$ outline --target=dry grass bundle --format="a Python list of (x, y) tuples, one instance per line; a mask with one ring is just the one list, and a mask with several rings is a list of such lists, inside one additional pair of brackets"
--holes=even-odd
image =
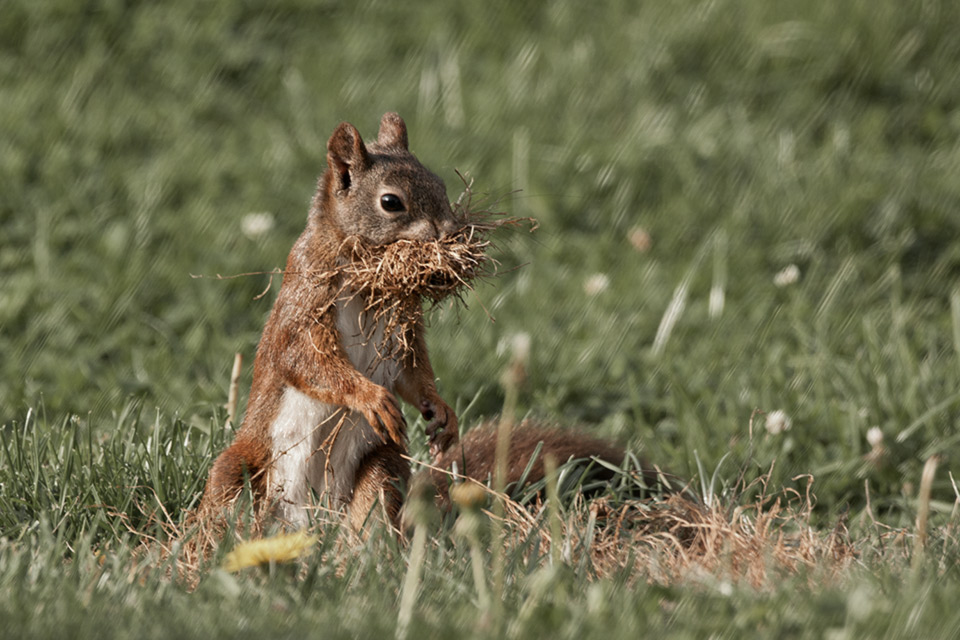
[(470, 282), (483, 273), (486, 266), (493, 262), (485, 253), (491, 243), (487, 236), (490, 231), (512, 220), (502, 219), (495, 224), (466, 224), (456, 233), (445, 238), (422, 241), (401, 239), (385, 245), (371, 246), (356, 238), (349, 238), (342, 254), (349, 254), (353, 260), (337, 270), (346, 286), (374, 299), (418, 298), (438, 302), (452, 295), (461, 298), (463, 290), (469, 288)]
[(756, 589), (775, 588), (778, 579), (806, 568), (816, 569), (818, 576), (840, 576), (859, 556), (842, 525), (829, 532), (816, 531), (809, 523), (809, 502), (798, 507), (792, 494), (787, 502), (782, 496), (743, 506), (721, 505), (706, 506), (680, 492), (660, 500), (631, 500), (612, 502), (605, 498), (586, 501), (581, 495), (570, 509), (561, 529), (561, 541), (552, 540), (551, 528), (545, 521), (547, 511), (541, 507), (532, 510), (507, 500), (505, 523), (507, 547), (530, 548), (528, 540), (538, 540), (536, 552), (546, 556), (552, 544), (560, 544), (567, 563), (579, 564), (586, 554), (597, 576), (612, 576), (630, 567), (632, 579), (669, 584), (685, 583), (746, 584)]
[[(788, 490), (774, 497), (758, 497), (752, 503), (740, 504), (736, 498), (706, 506), (688, 494), (676, 493), (664, 498), (637, 500), (586, 499), (581, 495), (568, 507), (559, 528), (548, 523), (549, 511), (542, 502), (524, 506), (474, 481), (466, 481), (472, 488), (504, 503), (502, 551), (508, 555), (523, 554), (527, 560), (550, 557), (556, 544), (565, 563), (575, 566), (591, 565), (590, 576), (611, 577), (627, 572), (629, 580), (672, 585), (700, 585), (722, 589), (726, 585), (745, 585), (759, 590), (775, 589), (779, 580), (808, 569), (811, 580), (841, 580), (860, 556), (857, 550), (864, 541), (852, 540), (842, 523), (830, 530), (819, 530), (810, 525), (810, 498)], [(191, 587), (196, 585), (226, 536), (238, 543), (259, 538), (266, 533), (264, 513), (228, 516), (226, 510), (204, 517), (192, 517), (177, 525), (166, 516), (164, 540), (140, 531), (142, 557), (147, 554), (155, 558), (148, 566), (165, 570), (172, 577)], [(344, 540), (354, 540), (348, 531), (339, 532), (346, 535), (326, 561), (342, 562), (357, 550)], [(314, 523), (319, 528), (341, 522), (334, 512), (327, 521)], [(496, 517), (488, 509), (481, 520)], [(491, 549), (485, 550), (482, 557), (490, 557)]]
[(465, 304), (464, 296), (478, 279), (495, 276), (499, 263), (487, 254), (493, 243), (489, 235), (499, 228), (528, 222), (532, 232), (537, 226), (532, 219), (511, 217), (486, 211), (469, 210), (469, 197), (464, 205), (455, 204), (455, 209), (463, 223), (457, 232), (442, 239), (422, 240), (401, 239), (385, 245), (372, 245), (356, 237), (346, 238), (339, 254), (350, 258), (332, 269), (312, 276), (337, 282), (328, 305), (358, 297), (363, 300), (365, 311), (372, 312), (376, 324), (383, 326), (384, 343), (376, 345), (382, 357), (401, 357), (413, 354), (413, 346), (410, 342), (413, 331), (423, 320), (425, 301), (435, 304), (449, 298)]
[[(706, 575), (733, 583), (744, 582), (755, 588), (773, 587), (779, 578), (806, 568), (816, 568), (830, 575), (838, 575), (858, 556), (841, 526), (827, 533), (815, 531), (808, 522), (809, 512), (790, 510), (779, 497), (768, 504), (759, 501), (751, 505), (733, 507), (703, 506), (678, 495), (639, 513), (629, 505), (613, 511), (599, 537), (597, 553), (607, 562), (623, 552), (626, 535), (649, 550), (645, 568), (650, 579), (669, 582)], [(629, 527), (623, 528), (623, 519), (632, 512), (639, 517), (633, 530)], [(603, 547), (613, 552), (608, 558), (604, 558)]]
[(221, 509), (194, 510), (181, 522), (176, 522), (165, 509), (160, 513), (140, 508), (141, 513), (147, 517), (148, 525), (140, 529), (132, 527), (126, 514), (116, 514), (126, 521), (128, 530), (140, 542), (134, 557), (147, 560), (144, 566), (147, 570), (162, 569), (169, 576), (192, 588), (196, 587), (205, 568), (209, 568), (217, 549), (222, 545), (225, 538), (231, 533), (235, 545), (247, 540), (261, 538), (265, 532), (268, 510), (264, 507), (251, 514), (243, 514), (237, 509), (235, 502), (229, 506)]

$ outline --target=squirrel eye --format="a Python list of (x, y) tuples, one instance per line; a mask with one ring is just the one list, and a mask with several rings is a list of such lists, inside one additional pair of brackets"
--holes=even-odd
[(388, 193), (380, 196), (380, 202), (381, 208), (385, 211), (394, 213), (404, 211), (405, 207), (400, 197), (392, 193)]

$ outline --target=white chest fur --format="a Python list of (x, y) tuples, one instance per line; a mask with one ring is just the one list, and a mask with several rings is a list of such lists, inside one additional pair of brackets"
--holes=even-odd
[[(274, 463), (270, 471), (271, 494), (278, 502), (279, 516), (296, 526), (305, 526), (308, 522), (308, 511), (311, 507), (310, 487), (321, 496), (328, 496), (330, 508), (338, 509), (352, 494), (356, 472), (361, 460), (383, 441), (361, 415), (338, 406), (320, 402), (289, 386), (283, 394), (279, 411), (271, 427)], [(394, 391), (401, 368), (399, 363), (383, 355), (392, 351), (384, 339), (384, 322), (374, 322), (373, 313), (365, 311), (362, 299), (357, 297), (337, 304), (337, 326), (343, 348), (354, 367), (372, 381)]]
[(365, 305), (361, 296), (355, 296), (337, 305), (337, 327), (340, 334), (342, 345), (354, 367), (366, 377), (392, 391), (395, 387), (400, 368), (399, 363), (389, 357), (394, 351), (392, 341), (385, 339), (385, 323), (382, 318), (378, 323), (374, 319), (374, 312), (365, 310)]

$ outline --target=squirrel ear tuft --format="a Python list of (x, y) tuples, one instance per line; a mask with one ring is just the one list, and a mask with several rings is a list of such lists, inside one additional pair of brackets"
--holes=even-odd
[(382, 117), (377, 141), (380, 146), (387, 147), (400, 147), (406, 150), (408, 149), (408, 139), (406, 126), (402, 118), (396, 112), (387, 112)]
[(357, 129), (349, 123), (343, 122), (336, 128), (327, 144), (327, 160), (329, 168), (337, 172), (340, 177), (341, 188), (345, 189), (350, 187), (350, 170), (356, 171), (365, 169), (370, 165), (366, 147)]

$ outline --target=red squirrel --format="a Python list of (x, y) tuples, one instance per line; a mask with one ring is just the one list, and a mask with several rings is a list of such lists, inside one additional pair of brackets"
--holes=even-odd
[(406, 125), (396, 112), (383, 115), (376, 141), (366, 145), (354, 125), (341, 122), (327, 143), (327, 168), (320, 178), (304, 230), (289, 253), (282, 286), (259, 343), (246, 415), (234, 441), (213, 463), (200, 508), (220, 507), (237, 496), (249, 476), (256, 500), (274, 504), (275, 514), (294, 527), (307, 524), (311, 488), (322, 496), (327, 494), (334, 509), (346, 504), (351, 524), (358, 529), (378, 499), (395, 522), (403, 500), (398, 486), (408, 480), (406, 426), (395, 394), (418, 409), (430, 423), (428, 431), (438, 437), (457, 433), (457, 417), (437, 392), (421, 322), (404, 337), (408, 350), (394, 349), (389, 345), (398, 336), (384, 335), (385, 319), (368, 310), (362, 297), (336, 293), (337, 279), (316, 277), (344, 260), (345, 240), (354, 237), (376, 246), (402, 239), (425, 240), (442, 238), (460, 228), (441, 179), (424, 167), (409, 150)]
[[(424, 241), (441, 239), (458, 231), (464, 223), (450, 207), (443, 182), (410, 154), (405, 122), (395, 113), (383, 115), (376, 141), (366, 145), (355, 127), (348, 123), (339, 124), (327, 143), (327, 170), (321, 175), (304, 230), (290, 251), (281, 289), (260, 340), (255, 361), (252, 387), (245, 417), (233, 443), (213, 462), (199, 512), (223, 507), (239, 495), (248, 478), (258, 505), (269, 505), (280, 519), (298, 528), (308, 524), (312, 490), (328, 498), (332, 508), (346, 507), (351, 528), (359, 530), (378, 502), (396, 527), (403, 501), (402, 487), (410, 477), (405, 424), (396, 395), (417, 408), (428, 423), (426, 431), (437, 466), (449, 469), (457, 461), (459, 473), (484, 481), (494, 466), (495, 437), (486, 429), (475, 430), (459, 441), (457, 416), (437, 392), (421, 320), (400, 329), (337, 278), (337, 267), (350, 260), (349, 239), (356, 238), (377, 247), (403, 240)], [(618, 465), (625, 458), (622, 448), (576, 433), (521, 425), (512, 437), (510, 482), (515, 482), (539, 443), (561, 463), (570, 458), (597, 457)], [(543, 478), (542, 459), (535, 464), (529, 480)], [(443, 475), (434, 473), (436, 486), (445, 487)], [(402, 340), (404, 349), (393, 348)], [(444, 503), (445, 490), (437, 498)]]

